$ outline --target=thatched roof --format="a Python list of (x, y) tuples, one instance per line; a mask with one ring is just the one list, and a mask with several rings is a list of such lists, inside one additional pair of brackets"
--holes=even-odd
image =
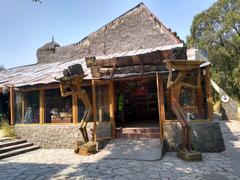
[[(38, 63), (46, 63), (60, 61), (68, 61), (74, 59), (80, 58), (84, 58), (89, 56), (93, 56), (102, 55), (140, 49), (153, 48), (166, 45), (171, 45), (181, 43), (181, 42), (169, 29), (165, 27), (151, 11), (142, 3), (135, 7), (96, 31), (90, 34), (86, 37), (80, 41), (76, 43), (61, 47), (57, 46), (50, 50), (40, 48), (37, 52)], [(46, 45), (51, 45), (51, 42)]]

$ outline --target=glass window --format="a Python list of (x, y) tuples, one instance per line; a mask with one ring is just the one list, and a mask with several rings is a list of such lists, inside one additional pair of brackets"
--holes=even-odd
[(110, 121), (109, 106), (109, 102), (108, 85), (97, 85), (96, 88), (96, 108), (97, 112), (96, 113), (97, 119), (99, 122), (106, 121)]
[[(81, 99), (78, 99), (78, 122), (79, 122), (81, 121), (84, 114), (85, 108), (85, 107)], [(89, 98), (91, 102), (92, 105), (92, 87), (90, 86), (86, 86), (81, 88), (86, 91), (88, 94)], [(92, 115), (90, 120), (92, 123), (93, 119), (93, 118)]]
[(28, 92), (23, 92), (25, 93), (19, 92), (15, 92), (15, 122), (17, 123), (26, 124), (39, 123), (39, 91), (32, 91)]
[(71, 123), (72, 121), (72, 96), (62, 97), (60, 93), (60, 89), (51, 89), (45, 91), (45, 123)]
[[(181, 106), (186, 114), (189, 113), (193, 114), (194, 119), (199, 120), (199, 119), (203, 120), (208, 118), (207, 99), (206, 86), (205, 77), (202, 71), (201, 72), (201, 77), (202, 79), (201, 84), (201, 88), (199, 89), (195, 89), (186, 87), (182, 87), (181, 89), (179, 103), (180, 101)], [(171, 105), (171, 90), (166, 87), (168, 75), (164, 76), (164, 94), (165, 112), (166, 120), (176, 120), (177, 118), (172, 110)], [(197, 86), (197, 71), (189, 73), (186, 77), (185, 76), (184, 82)], [(174, 79), (176, 79), (176, 74), (175, 72), (173, 80)]]

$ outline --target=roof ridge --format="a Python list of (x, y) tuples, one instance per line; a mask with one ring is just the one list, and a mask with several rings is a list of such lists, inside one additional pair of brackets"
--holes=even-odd
[(75, 43), (69, 44), (72, 45), (76, 46), (78, 45), (86, 39), (92, 34), (111, 24), (112, 23), (122, 17), (135, 9), (139, 8), (142, 4), (145, 8), (146, 7), (144, 3), (142, 2), (138, 4), (129, 10), (125, 12), (119, 16), (112, 20), (106, 24), (102, 26), (96, 30), (90, 33), (79, 41)]
[(143, 2), (142, 4), (143, 6), (149, 14), (151, 16), (160, 24), (161, 24), (164, 29), (171, 34), (174, 39), (178, 41), (178, 43), (182, 43), (180, 38), (176, 37), (173, 33), (174, 32), (170, 32), (172, 31), (168, 29), (170, 28), (167, 28), (164, 24), (164, 22), (163, 24), (161, 20), (160, 22), (160, 19), (146, 6)]
[[(173, 34), (159, 19), (143, 2), (142, 2), (138, 4), (134, 7), (122, 14), (106, 24), (102, 26), (96, 30), (90, 33), (79, 41), (75, 43), (70, 44), (68, 45), (72, 45), (76, 46), (80, 44), (86, 40), (91, 34), (95, 33), (111, 24), (117, 20), (124, 16), (130, 12), (136, 9), (141, 7), (142, 6), (150, 16), (158, 22), (165, 30), (166, 31), (173, 37), (173, 39), (177, 41), (177, 43), (182, 43), (180, 39)], [(66, 46), (68, 46), (67, 44)]]

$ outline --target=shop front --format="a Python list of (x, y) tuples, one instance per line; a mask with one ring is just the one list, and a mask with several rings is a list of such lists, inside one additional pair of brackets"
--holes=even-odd
[(114, 85), (118, 87), (116, 93), (117, 110), (116, 123), (117, 127), (159, 127), (158, 106), (157, 98), (157, 94), (156, 79), (154, 78), (140, 78), (142, 79), (129, 80), (116, 82)]

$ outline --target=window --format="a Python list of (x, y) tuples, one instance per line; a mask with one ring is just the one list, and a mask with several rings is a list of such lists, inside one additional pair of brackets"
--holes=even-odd
[[(81, 99), (78, 99), (78, 122), (81, 122), (83, 115), (84, 115), (85, 107)], [(92, 87), (90, 86), (86, 86), (81, 88), (86, 91), (88, 94), (89, 98), (91, 102), (92, 105)], [(90, 121), (93, 121), (93, 118), (91, 114), (91, 118)]]
[(96, 108), (97, 112), (96, 113), (97, 119), (99, 122), (106, 121), (110, 121), (109, 106), (109, 96), (108, 85), (97, 85), (96, 88)]
[(71, 123), (72, 121), (72, 96), (62, 97), (60, 93), (60, 89), (51, 89), (45, 91), (45, 123)]
[(39, 91), (31, 91), (29, 92), (15, 92), (15, 119), (16, 123), (25, 124), (39, 123)]

